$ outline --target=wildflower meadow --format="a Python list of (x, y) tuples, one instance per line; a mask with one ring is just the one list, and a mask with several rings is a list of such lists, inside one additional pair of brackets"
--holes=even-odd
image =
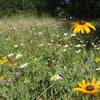
[(96, 25), (100, 25), (97, 21), (85, 22), (77, 23), (73, 21), (68, 21), (64, 29), (62, 22), (50, 17), (43, 17), (39, 18), (37, 17), (31, 16), (24, 14), (26, 15), (19, 15), (8, 18), (1, 18), (0, 21), (0, 100), (100, 100), (100, 49), (100, 45), (96, 40)]

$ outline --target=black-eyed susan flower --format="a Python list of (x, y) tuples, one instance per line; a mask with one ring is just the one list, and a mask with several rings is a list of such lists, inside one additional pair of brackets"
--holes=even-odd
[(74, 33), (79, 33), (86, 34), (87, 32), (87, 34), (91, 32), (92, 30), (96, 30), (95, 26), (88, 22), (82, 21), (75, 23), (72, 28)]
[(62, 76), (58, 75), (55, 75), (51, 77), (51, 81), (54, 80), (54, 81), (61, 80), (62, 80)]
[(93, 78), (91, 83), (89, 82), (84, 81), (86, 80), (82, 80), (82, 84), (80, 83), (78, 83), (79, 88), (78, 86), (78, 88), (74, 88), (75, 91), (83, 92), (82, 93), (96, 96), (98, 91), (99, 93), (100, 91), (100, 82), (96, 82), (96, 78), (95, 77)]

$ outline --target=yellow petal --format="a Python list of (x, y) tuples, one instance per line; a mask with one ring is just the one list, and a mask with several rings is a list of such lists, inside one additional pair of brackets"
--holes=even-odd
[(92, 83), (93, 85), (96, 81), (96, 78), (94, 77), (93, 76)]
[(76, 26), (78, 27), (77, 30), (78, 34), (81, 30), (81, 25), (78, 25), (80, 26)]
[(80, 25), (81, 31), (81, 33), (84, 34), (84, 32), (85, 32), (83, 27), (81, 26)]
[(83, 91), (83, 89), (81, 88), (74, 88), (75, 91)]
[(86, 32), (86, 33), (90, 33), (91, 30), (90, 30), (88, 26), (84, 25), (82, 25), (82, 26)]
[(91, 86), (92, 84), (89, 82), (87, 82), (87, 86)]
[(93, 89), (95, 90), (89, 92), (92, 94), (96, 94), (95, 93), (100, 91), (99, 89)]
[(82, 84), (86, 86), (87, 85), (85, 80), (83, 78), (82, 83)]
[(95, 26), (94, 26), (90, 23), (86, 22), (86, 25), (91, 28), (95, 30), (96, 30)]
[(97, 84), (95, 85), (100, 86), (100, 81), (95, 83)]
[(78, 25), (77, 27), (75, 27), (74, 31), (73, 29), (74, 33), (76, 33), (78, 29)]
[(96, 84), (95, 89), (98, 89), (100, 92), (100, 84), (99, 86), (97, 85)]
[(81, 87), (83, 87), (83, 85), (79, 83), (77, 84)]
[(84, 89), (80, 88), (74, 88), (75, 91), (79, 91), (84, 93), (88, 93), (88, 91)]
[(74, 24), (72, 28), (74, 28), (78, 26), (80, 24), (77, 23), (75, 24)]

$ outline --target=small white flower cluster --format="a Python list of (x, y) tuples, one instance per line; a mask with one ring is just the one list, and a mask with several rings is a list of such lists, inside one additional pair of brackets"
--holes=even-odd
[(22, 54), (17, 54), (15, 58), (16, 59), (20, 59), (22, 56)]
[(76, 34), (72, 34), (69, 36), (73, 37), (76, 37)]
[(82, 47), (82, 45), (81, 44), (78, 44), (74, 46), (76, 47), (79, 48), (77, 47)]
[(39, 43), (39, 47), (42, 47), (43, 46), (42, 42), (40, 45)]
[[(16, 54), (16, 56), (12, 53), (8, 54), (7, 57), (11, 59), (11, 56), (12, 58), (13, 56), (15, 61), (21, 58), (22, 58), (23, 54), (20, 53)], [(19, 68), (23, 68), (27, 66), (28, 66), (29, 63), (25, 62), (25, 63), (19, 66)], [(16, 57), (14, 57), (14, 56), (15, 56)]]
[[(21, 58), (23, 55), (19, 53), (19, 55), (18, 53), (15, 57), (16, 60)], [(10, 57), (13, 57), (14, 55), (15, 54), (11, 53), (6, 56)]]
[(18, 46), (16, 43), (14, 46), (13, 44), (14, 48), (15, 48), (19, 47)]
[(69, 33), (64, 33), (65, 38), (68, 34)]
[(6, 56), (10, 57), (15, 56), (13, 55), (15, 54), (11, 53)]
[(82, 50), (77, 50), (76, 53), (80, 53), (81, 51)]

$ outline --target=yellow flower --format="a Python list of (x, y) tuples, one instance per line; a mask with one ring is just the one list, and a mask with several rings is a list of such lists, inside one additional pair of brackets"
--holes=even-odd
[(4, 76), (0, 76), (0, 80), (4, 80), (6, 78)]
[(12, 64), (12, 67), (16, 67), (18, 64), (19, 63), (16, 63)]
[(96, 30), (95, 25), (94, 27), (91, 23), (83, 21), (79, 21), (81, 22), (76, 22), (78, 23), (74, 24), (72, 28), (74, 33), (81, 33), (83, 34), (87, 33), (87, 34), (91, 32), (92, 30)]
[(75, 91), (77, 91), (81, 92), (85, 94), (92, 95), (96, 96), (96, 93), (99, 92), (100, 92), (100, 82), (96, 82), (96, 78), (95, 77), (93, 78), (91, 83), (89, 82), (84, 81), (86, 80), (82, 80), (82, 84), (80, 83), (78, 83), (79, 88), (74, 88)]
[(100, 62), (100, 58), (98, 56), (95, 60), (95, 62)]
[(29, 59), (36, 58), (36, 56), (34, 55), (30, 56), (29, 55)]
[(4, 64), (8, 62), (9, 60), (5, 57), (1, 59), (0, 60), (0, 64)]

